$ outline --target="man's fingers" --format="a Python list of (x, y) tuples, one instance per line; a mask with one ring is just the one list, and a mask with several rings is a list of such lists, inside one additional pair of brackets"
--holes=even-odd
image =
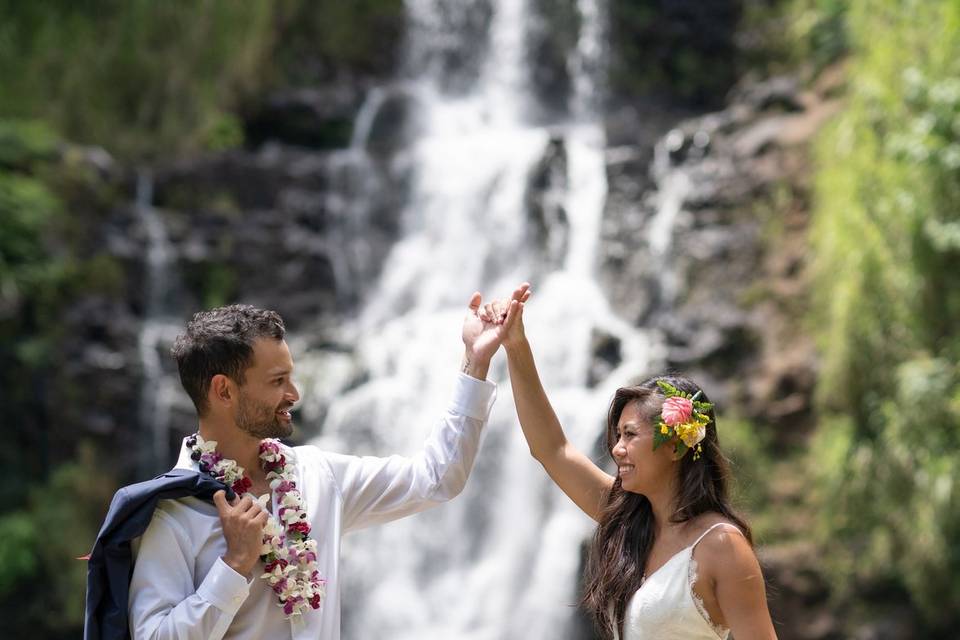
[(529, 289), (524, 292), (522, 296), (519, 300), (520, 302), (524, 302), (528, 301), (532, 293)]
[(474, 292), (471, 297), (468, 305), (471, 311), (476, 312), (479, 308), (482, 301), (482, 295), (478, 292)]
[(488, 303), (483, 306), (483, 317), (485, 321), (492, 321), (496, 319), (496, 314), (492, 303)]
[(257, 503), (248, 495), (246, 495), (233, 505), (241, 514), (246, 513), (251, 511), (254, 507), (259, 508), (259, 503)]

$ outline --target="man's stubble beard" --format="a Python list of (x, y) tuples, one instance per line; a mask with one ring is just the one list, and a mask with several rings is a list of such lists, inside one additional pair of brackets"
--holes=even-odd
[(249, 399), (241, 392), (237, 418), (237, 427), (242, 431), (259, 439), (289, 437), (293, 431), (293, 423), (283, 424), (276, 413), (276, 407), (270, 407)]

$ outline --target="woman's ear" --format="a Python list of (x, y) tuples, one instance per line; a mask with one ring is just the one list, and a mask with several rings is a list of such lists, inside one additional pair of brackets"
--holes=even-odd
[(682, 453), (678, 451), (676, 446), (677, 442), (675, 438), (665, 445), (672, 447), (671, 448), (671, 460), (675, 462), (680, 461), (688, 451), (687, 449), (684, 449)]

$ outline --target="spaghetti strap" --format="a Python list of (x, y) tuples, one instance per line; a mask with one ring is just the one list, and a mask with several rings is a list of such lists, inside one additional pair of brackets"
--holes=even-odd
[(700, 535), (697, 539), (690, 547), (692, 548), (696, 547), (699, 542), (708, 534), (717, 527), (725, 525), (733, 528), (738, 534), (743, 535), (739, 528), (732, 524), (727, 522), (720, 522), (715, 524), (710, 527)]

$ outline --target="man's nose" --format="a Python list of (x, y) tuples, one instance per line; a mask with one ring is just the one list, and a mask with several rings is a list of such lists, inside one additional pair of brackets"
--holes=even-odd
[(293, 402), (297, 402), (300, 398), (300, 394), (298, 389), (296, 385), (291, 382), (287, 391), (287, 397)]

